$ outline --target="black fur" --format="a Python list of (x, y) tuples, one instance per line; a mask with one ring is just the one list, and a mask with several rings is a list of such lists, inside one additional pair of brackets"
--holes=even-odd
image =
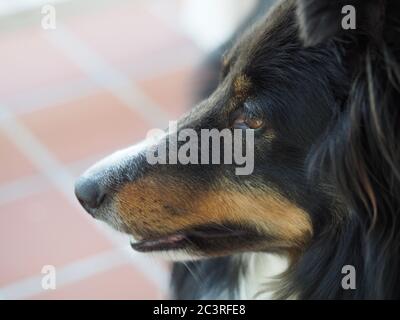
[[(296, 5), (296, 21), (291, 13), (281, 16), (287, 21), (275, 21), (279, 35), (255, 35), (257, 51), (247, 55), (249, 62), (245, 70), (256, 83), (259, 92), (268, 92), (260, 97), (263, 103), (272, 102), (278, 110), (268, 116), (270, 121), (291, 139), (298, 139), (296, 143), (307, 148), (292, 149), (282, 141), (280, 152), (271, 153), (290, 159), (292, 154), (307, 151), (300, 159), (305, 159), (309, 181), (305, 184), (300, 175), (296, 181), (296, 172), (280, 171), (275, 167), (274, 175), (269, 174), (267, 178), (310, 212), (313, 221), (314, 235), (309, 245), (292, 265), (283, 279), (283, 285), (277, 297), (286, 298), (295, 295), (301, 299), (400, 299), (400, 107), (400, 4), (396, 0), (378, 1), (297, 0)], [(225, 291), (229, 292), (226, 298), (235, 297), (239, 273), (244, 271), (240, 259), (226, 257), (184, 264), (176, 263), (172, 275), (175, 298), (215, 298)], [(340, 28), (340, 9), (345, 3), (356, 6), (358, 29), (346, 32)], [(357, 290), (345, 290), (341, 287), (342, 267), (349, 264), (354, 265), (357, 271)], [(306, 189), (322, 188), (318, 200), (314, 194), (308, 198), (306, 192), (297, 197), (296, 185)], [(239, 41), (237, 50), (247, 50), (242, 46), (248, 45)], [(309, 126), (295, 122), (299, 120), (311, 122)], [(295, 106), (286, 114), (288, 105)], [(308, 48), (298, 49), (303, 44)], [(303, 98), (299, 101), (300, 92)]]
[(173, 279), (174, 299), (233, 299), (237, 298), (237, 289), (238, 291), (237, 281), (244, 268), (243, 264), (238, 258), (230, 257), (219, 257), (195, 262), (175, 263), (171, 277)]

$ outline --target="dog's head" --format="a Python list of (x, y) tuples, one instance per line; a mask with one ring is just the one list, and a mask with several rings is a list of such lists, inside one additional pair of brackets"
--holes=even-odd
[[(320, 27), (327, 31), (318, 33), (318, 24), (313, 19), (310, 3), (316, 6), (330, 1), (287, 1), (281, 2), (263, 19), (241, 36), (234, 46), (223, 56), (220, 82), (215, 91), (188, 114), (180, 119), (175, 130), (166, 133), (156, 146), (166, 146), (168, 155), (174, 157), (174, 150), (184, 157), (189, 152), (197, 157), (199, 164), (181, 162), (165, 164), (149, 164), (147, 153), (155, 147), (147, 141), (111, 155), (93, 166), (77, 182), (76, 193), (81, 203), (92, 216), (107, 222), (119, 230), (132, 235), (138, 241), (133, 244), (134, 249), (141, 251), (185, 252), (192, 257), (215, 256), (247, 251), (297, 252), (304, 249), (322, 221), (336, 221), (340, 201), (332, 196), (330, 182), (309, 178), (309, 160), (325, 136), (328, 128), (347, 98), (352, 74), (348, 71), (347, 44), (332, 38), (339, 32), (334, 25)], [(238, 160), (234, 159), (232, 163), (208, 164), (201, 162), (201, 151), (205, 150), (200, 129), (215, 129), (233, 133), (242, 132), (241, 142), (247, 146), (246, 133), (254, 137), (254, 157), (250, 174), (237, 174)], [(193, 129), (198, 139), (198, 147), (188, 146), (189, 136), (179, 136), (187, 128)], [(218, 159), (226, 151), (233, 153), (227, 144), (220, 145)], [(342, 10), (339, 6), (329, 10)]]

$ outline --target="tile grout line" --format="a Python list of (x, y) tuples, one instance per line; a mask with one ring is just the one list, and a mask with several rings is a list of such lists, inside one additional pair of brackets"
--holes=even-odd
[(9, 140), (13, 142), (18, 148), (22, 152), (26, 155), (39, 171), (51, 181), (63, 194), (67, 196), (68, 200), (72, 202), (72, 193), (66, 192), (65, 186), (73, 186), (74, 179), (72, 177), (56, 159), (52, 155), (50, 152), (25, 126), (18, 121), (10, 111), (3, 106), (0, 105), (0, 127)]
[(27, 92), (22, 96), (18, 96), (6, 99), (3, 103), (11, 108), (14, 112), (14, 113), (19, 115), (28, 114), (34, 111), (49, 107), (56, 106), (66, 102), (72, 101), (75, 99), (84, 98), (100, 90), (90, 79), (83, 79), (81, 80), (76, 80), (61, 84), (58, 84), (54, 86), (48, 86), (45, 88), (37, 89), (32, 92)]
[[(48, 188), (48, 179), (39, 173), (34, 173), (23, 177), (14, 179), (13, 181), (9, 182), (0, 183), (0, 206), (13, 201), (42, 191)], [(92, 156), (86, 157), (82, 159), (63, 165), (69, 172), (83, 171), (86, 169), (92, 164), (108, 155), (110, 152), (102, 152)]]
[[(72, 190), (74, 179), (67, 169), (55, 159), (47, 148), (22, 124), (15, 117), (9, 110), (0, 104), (0, 129), (20, 150), (35, 166), (43, 176), (47, 177), (49, 180), (66, 198), (74, 207), (78, 207), (77, 201), (74, 198)], [(142, 268), (142, 270), (146, 276), (150, 281), (154, 279), (155, 273), (147, 273), (148, 268)], [(143, 261), (148, 259), (139, 255), (135, 256), (135, 261)], [(153, 267), (153, 271), (158, 270), (156, 274), (166, 273), (160, 268)], [(111, 237), (109, 233), (104, 233), (114, 244), (116, 243), (115, 238)], [(125, 257), (132, 261), (132, 253), (130, 254), (126, 252)], [(94, 267), (91, 272), (95, 273), (97, 271)], [(25, 288), (29, 291), (29, 287)]]
[(81, 70), (85, 72), (89, 77), (99, 85), (109, 91), (128, 107), (142, 115), (149, 123), (159, 128), (163, 128), (167, 126), (169, 118), (167, 114), (153, 101), (139, 90), (130, 79), (107, 63), (104, 59), (90, 48), (77, 37), (65, 26), (58, 24), (57, 29), (52, 32), (46, 33), (45, 38), (60, 50), (79, 66)]
[[(56, 288), (58, 288), (84, 279), (94, 275), (111, 269), (119, 265), (123, 264), (121, 257), (113, 250), (88, 257), (83, 259), (77, 260), (62, 267), (56, 269)], [(36, 275), (38, 276), (33, 276), (22, 279), (0, 288), (0, 299), (25, 299), (38, 294), (47, 292), (51, 292), (51, 290), (45, 290), (41, 287), (42, 275)], [(92, 272), (94, 268), (97, 272)]]
[[(32, 92), (28, 92), (21, 96), (20, 95), (8, 97), (3, 103), (13, 109), (15, 113), (19, 115), (28, 113), (45, 108), (56, 106), (67, 101), (71, 101), (88, 96), (101, 90), (101, 87), (97, 87), (93, 80), (85, 78), (80, 80), (72, 80), (65, 84), (59, 84), (42, 89), (37, 89)], [(160, 72), (147, 71), (136, 79), (136, 76), (132, 76), (132, 82), (144, 80), (169, 72), (193, 65), (194, 59), (189, 59), (182, 61), (182, 59), (168, 62), (168, 66), (163, 68)], [(132, 68), (128, 65), (128, 69)]]
[(46, 189), (47, 185), (44, 178), (39, 174), (33, 174), (23, 178), (15, 179), (11, 182), (0, 184), (0, 207), (3, 205), (14, 201), (42, 191)]
[[(81, 259), (75, 261), (64, 266), (58, 270), (56, 270), (56, 288), (61, 286), (70, 285), (77, 282), (91, 277), (91, 276), (111, 270), (116, 267), (124, 265), (126, 261), (125, 257), (127, 248), (120, 248), (117, 250), (112, 250), (104, 252)], [(0, 288), (0, 299), (25, 299), (42, 293), (51, 292), (43, 289), (41, 285), (42, 276), (33, 276), (15, 282)], [(150, 269), (154, 270), (154, 267), (148, 265), (148, 263), (143, 263), (142, 259), (132, 259), (131, 263), (142, 272)], [(167, 281), (163, 277), (157, 276), (151, 279), (154, 285), (160, 289), (160, 283), (164, 283)], [(161, 294), (166, 295), (166, 288), (161, 288)]]

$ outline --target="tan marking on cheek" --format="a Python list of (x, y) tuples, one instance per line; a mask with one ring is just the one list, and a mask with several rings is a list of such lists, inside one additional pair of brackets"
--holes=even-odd
[[(257, 227), (259, 231), (270, 236), (289, 246), (303, 246), (312, 234), (312, 227), (308, 214), (281, 196), (272, 191), (262, 192), (257, 190), (253, 193), (242, 193), (235, 191), (219, 191), (211, 192), (191, 191), (178, 184), (161, 183), (151, 179), (147, 179), (138, 183), (126, 185), (118, 194), (116, 204), (121, 218), (132, 233), (140, 238), (166, 234), (204, 224), (217, 223), (234, 223), (246, 225), (250, 224)], [(170, 209), (174, 207), (172, 215)]]
[(243, 75), (238, 75), (235, 79), (233, 84), (234, 92), (234, 98), (241, 102), (245, 101), (249, 94), (250, 94), (251, 84), (250, 80), (247, 76), (242, 74)]
[(211, 195), (203, 205), (202, 211), (207, 212), (220, 212), (216, 216), (225, 216), (229, 221), (233, 221), (239, 223), (250, 223), (258, 228), (260, 232), (270, 235), (285, 242), (295, 244), (300, 246), (305, 244), (312, 234), (312, 227), (309, 215), (302, 209), (298, 207), (274, 192), (270, 190), (267, 194), (259, 192), (252, 193), (226, 192), (222, 192), (215, 195)]
[(147, 178), (139, 181), (133, 184), (128, 184), (119, 191), (116, 197), (116, 206), (122, 220), (128, 228), (135, 236), (144, 237), (156, 234), (164, 234), (181, 229), (189, 225), (191, 206), (191, 195), (181, 185), (173, 183), (170, 181), (158, 181), (158, 179)]

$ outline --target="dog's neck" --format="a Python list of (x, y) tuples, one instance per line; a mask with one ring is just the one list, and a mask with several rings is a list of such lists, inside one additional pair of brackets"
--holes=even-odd
[(285, 256), (267, 253), (244, 253), (231, 256), (175, 263), (174, 266), (171, 279), (173, 298), (178, 299), (269, 299), (280, 298), (275, 294), (281, 290), (285, 280), (282, 274), (285, 272), (288, 266), (288, 260)]

